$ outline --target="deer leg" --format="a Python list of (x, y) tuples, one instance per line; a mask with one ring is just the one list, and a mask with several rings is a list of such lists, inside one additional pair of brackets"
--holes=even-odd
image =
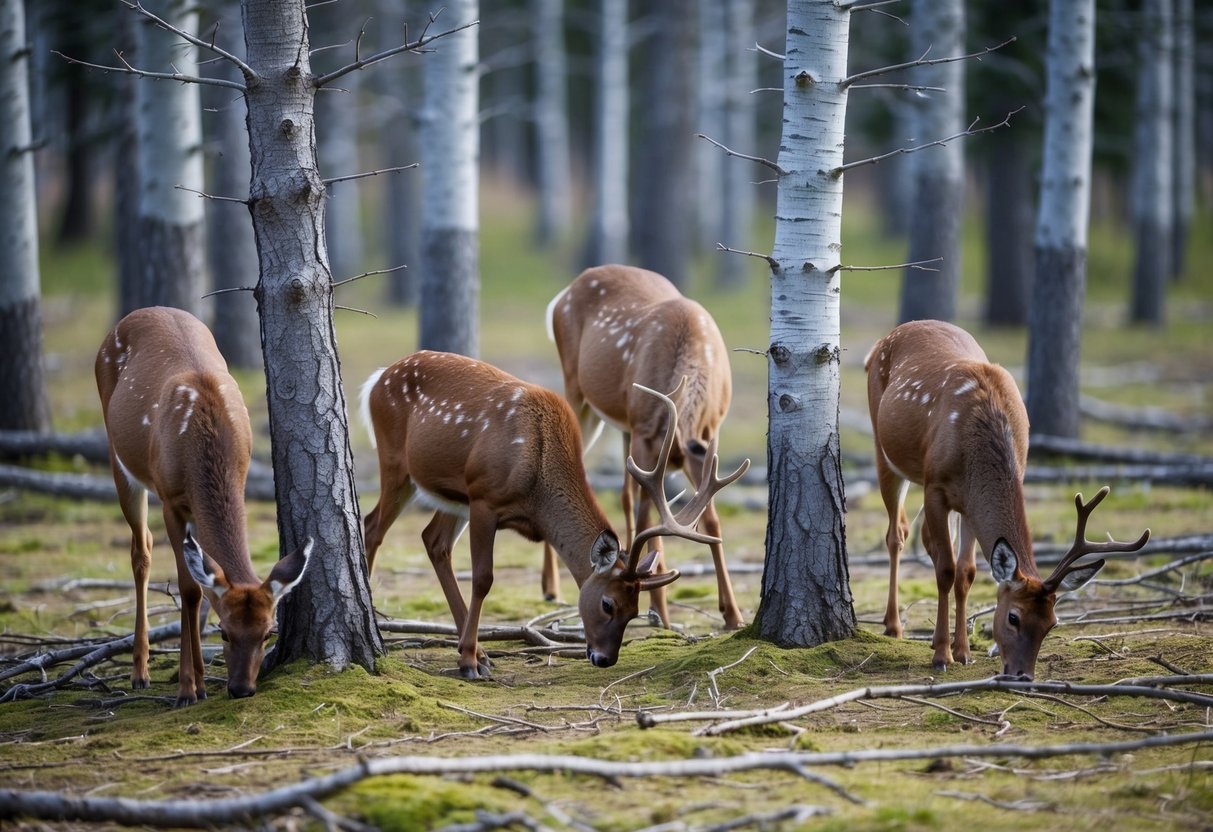
[(934, 652), (932, 665), (935, 671), (944, 671), (953, 660), (949, 637), (949, 605), (951, 592), (956, 579), (956, 567), (948, 520), (948, 510), (942, 492), (928, 488), (925, 495), (922, 534), (923, 543), (934, 564), (937, 584), (937, 616), (932, 642)]
[(463, 677), (469, 679), (491, 679), (491, 663), (478, 643), (478, 629), (484, 601), (493, 584), (493, 550), (497, 524), (496, 514), (482, 502), (472, 502), (470, 509), (469, 523), (472, 569), (472, 593), (466, 620), (459, 639), (460, 672)]
[(368, 574), (372, 571), (376, 555), (388, 530), (415, 494), (416, 487), (408, 473), (380, 455), (380, 476), (381, 488), (379, 501), (366, 516), (364, 522), (364, 537), (366, 552)]
[(144, 689), (150, 686), (150, 676), (148, 666), (150, 648), (148, 640), (147, 591), (151, 559), (152, 536), (147, 524), (148, 506), (147, 491), (129, 480), (111, 454), (112, 469), (122, 512), (132, 532), (130, 555), (136, 598), (135, 626), (131, 680), (131, 689)]
[(559, 602), (559, 565), (555, 551), (551, 545), (545, 542), (543, 549), (542, 588), (545, 601)]
[(971, 656), (968, 638), (967, 597), (976, 573), (975, 557), (976, 549), (976, 539), (972, 533), (968, 524), (961, 516), (960, 525), (959, 547), (954, 587), (956, 624), (953, 645), (953, 654), (956, 661), (962, 664), (970, 664), (973, 660)]
[(201, 617), (202, 589), (192, 578), (184, 562), (183, 547), (186, 521), (166, 505), (164, 513), (166, 531), (176, 558), (182, 615), (181, 652), (178, 682), (178, 692), (175, 707), (190, 705), (201, 699), (207, 698), (205, 687), (205, 674), (201, 646), (201, 633), (203, 622)]
[(909, 532), (909, 524), (904, 508), (904, 502), (909, 482), (893, 472), (878, 449), (876, 456), (879, 489), (889, 517), (886, 539), (886, 545), (889, 556), (889, 583), (886, 610), (884, 617), (885, 635), (899, 638), (903, 637), (904, 629), (901, 621), (898, 594), (899, 559)]
[[(457, 632), (464, 633), (468, 615), (468, 609), (463, 597), (453, 570), (451, 557), (453, 545), (468, 522), (463, 517), (437, 511), (422, 532), (422, 540), (449, 607)], [(460, 673), (464, 673), (461, 646)]]

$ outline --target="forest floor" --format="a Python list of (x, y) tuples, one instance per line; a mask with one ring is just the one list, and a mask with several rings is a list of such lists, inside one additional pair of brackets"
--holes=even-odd
[[(48, 695), (0, 702), (0, 788), (149, 801), (236, 798), (391, 759), (400, 770), (452, 760), (446, 774), (371, 774), (308, 809), (296, 808), (231, 825), (283, 828), (488, 829), (510, 820), (515, 828), (709, 830), (740, 828), (849, 830), (1008, 829), (1060, 823), (1073, 830), (1213, 829), (1213, 740), (1154, 747), (1145, 743), (1213, 732), (1213, 710), (1202, 703), (1087, 689), (1145, 677), (1175, 677), (1155, 690), (1213, 694), (1213, 561), (1203, 559), (1144, 580), (1143, 573), (1174, 563), (1170, 553), (1114, 558), (1093, 585), (1059, 603), (1060, 622), (1042, 647), (1036, 679), (1068, 682), (1072, 689), (924, 691), (847, 702), (756, 726), (729, 728), (721, 718), (640, 726), (637, 716), (799, 707), (861, 689), (977, 682), (999, 670), (987, 653), (994, 587), (983, 562), (973, 589), (975, 664), (931, 673), (934, 578), (921, 553), (906, 559), (901, 582), (908, 639), (879, 636), (887, 582), (884, 509), (861, 476), (871, 440), (850, 426), (842, 432), (848, 491), (847, 540), (858, 634), (811, 649), (781, 649), (742, 633), (722, 634), (710, 557), (702, 547), (674, 541), (667, 559), (686, 574), (671, 586), (673, 630), (634, 621), (617, 666), (593, 669), (578, 648), (554, 651), (515, 641), (489, 641), (494, 679), (473, 684), (457, 678), (454, 638), (389, 629), (387, 655), (372, 672), (294, 664), (268, 675), (250, 700), (227, 699), (217, 634), (204, 641), (213, 661), (207, 701), (175, 711), (176, 642), (154, 644), (151, 689), (137, 696), (129, 688), (129, 655), (119, 655)], [(0, 490), (0, 671), (35, 651), (125, 636), (133, 630), (127, 529), (116, 506)], [(1213, 416), (1213, 301), (1205, 284), (1178, 290), (1165, 330), (1122, 327), (1113, 290), (1095, 280), (1084, 336), (1084, 393), (1128, 407), (1156, 406), (1190, 418)], [(543, 336), (542, 309), (563, 278), (520, 248), (499, 259), (485, 258), (483, 356), (526, 378), (559, 387), (554, 351)], [(45, 302), (56, 429), (81, 431), (101, 424), (91, 374), (93, 354), (112, 318), (109, 295), (51, 291)], [(1213, 532), (1213, 492), (1119, 479), (1091, 520), (1089, 536), (1132, 539), (1148, 526), (1156, 539)], [(449, 623), (449, 614), (419, 540), (426, 515), (409, 510), (388, 535), (371, 582), (376, 608), (385, 621)], [(495, 581), (485, 609), (485, 626), (525, 625), (577, 636), (576, 608), (541, 600), (538, 546), (504, 533), (497, 538)], [(346, 313), (337, 319), (348, 405), (367, 374), (411, 350), (416, 329), (413, 313), (388, 311), (373, 319)], [(740, 485), (722, 509), (726, 549), (742, 611), (751, 621), (758, 606), (765, 538), (765, 487)], [(844, 313), (843, 409), (865, 413), (861, 356), (891, 326), (890, 277), (859, 277)], [(734, 354), (735, 399), (720, 450), (725, 465), (743, 456), (765, 462), (765, 363), (758, 355)], [(1081, 479), (1027, 487), (1029, 521), (1040, 543), (1066, 543), (1073, 537), (1075, 491), (1090, 497), (1104, 482)], [(758, 288), (744, 298), (700, 293), (733, 347), (763, 348), (768, 301)], [(1212, 454), (1210, 433), (1143, 432), (1092, 422), (1083, 435), (1104, 444)], [(154, 510), (153, 628), (176, 621), (175, 577), (161, 523)], [(965, 320), (993, 358), (1023, 375), (1024, 333), (981, 330), (970, 299)], [(252, 503), (249, 536), (258, 574), (266, 574), (278, 551), (273, 504)], [(351, 430), (363, 511), (375, 504), (375, 460), (360, 425)], [(239, 376), (257, 431), (255, 455), (267, 458), (262, 377), (250, 372)], [(515, 755), (568, 756), (620, 765), (597, 774), (535, 768)], [(618, 471), (618, 439), (607, 436), (589, 462), (597, 470)], [(109, 475), (77, 458), (37, 461), (44, 468)], [(3, 819), (3, 828), (72, 829), (85, 823)], [(747, 768), (791, 751), (803, 754), (801, 769)], [(693, 776), (674, 776), (645, 766), (686, 760), (700, 767)], [(373, 289), (360, 286), (338, 300), (352, 306), (377, 307)], [(460, 772), (453, 763), (505, 757), (497, 771)], [(617, 494), (599, 493), (611, 520), (621, 525)], [(38, 672), (0, 682), (0, 696), (16, 682), (42, 682)], [(456, 569), (468, 569), (466, 540), (456, 549)], [(898, 262), (896, 254), (876, 251), (863, 260)], [(573, 602), (575, 587), (566, 572), (563, 600)], [(55, 680), (69, 662), (45, 670)]]

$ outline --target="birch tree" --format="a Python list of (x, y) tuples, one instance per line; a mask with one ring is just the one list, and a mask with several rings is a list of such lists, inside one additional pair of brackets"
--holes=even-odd
[[(199, 313), (205, 275), (204, 207), (198, 195), (203, 188), (201, 113), (198, 88), (196, 84), (156, 81), (136, 84), (137, 127), (137, 161), (139, 169), (138, 232), (140, 283), (136, 306), (165, 305)], [(143, 65), (155, 71), (194, 77), (198, 75), (196, 46), (180, 39), (148, 18), (139, 24), (137, 50)], [(186, 0), (148, 0), (143, 6), (175, 29), (193, 35), (197, 32), (197, 8)]]
[(1173, 219), (1174, 229), (1171, 262), (1172, 274), (1177, 280), (1182, 274), (1185, 266), (1187, 242), (1194, 213), (1197, 173), (1195, 144), (1196, 140), (1195, 116), (1196, 108), (1195, 81), (1195, 24), (1193, 0), (1175, 0), (1174, 97), (1173, 135), (1174, 143), (1173, 169), (1174, 197)]
[(571, 205), (571, 178), (567, 96), (567, 66), (564, 41), (563, 0), (532, 0), (536, 51), (535, 60), (535, 125), (537, 154), (538, 216), (536, 238), (541, 245), (547, 246), (562, 238), (569, 229)]
[[(475, 356), (479, 353), (478, 171), (479, 158), (478, 30), (466, 29), (446, 38), (435, 54), (428, 56), (424, 66), (425, 88), (420, 138), (423, 163), (422, 281), (420, 304), (420, 347)], [(479, 0), (455, 0), (447, 6), (448, 19), (461, 24), (477, 19)]]
[(0, 429), (45, 431), (50, 429), (50, 412), (46, 393), (42, 361), (42, 332), (35, 189), (28, 72), (30, 52), (26, 37), (24, 0), (0, 0), (0, 64), (6, 68), (0, 75), (0, 193), (5, 194), (0, 200)]
[(1172, 102), (1173, 0), (1145, 0), (1142, 5), (1138, 30), (1138, 88), (1135, 112), (1135, 142), (1130, 200), (1134, 228), (1135, 258), (1131, 297), (1130, 318), (1131, 322), (1160, 325), (1164, 318), (1165, 287), (1172, 274), (1170, 262), (1173, 249), (1173, 181)]
[[(929, 272), (907, 268), (902, 278), (899, 320), (931, 319), (951, 320), (955, 317), (960, 271), (960, 235), (964, 190), (964, 154), (961, 142), (957, 141), (911, 156), (912, 190), (908, 261), (912, 263), (942, 258)], [(944, 90), (924, 93), (914, 99), (913, 115), (914, 139), (919, 142), (959, 134), (965, 129), (962, 120), (965, 97), (963, 68), (956, 61), (916, 67), (911, 73), (914, 83)], [(963, 0), (913, 0), (911, 19), (912, 47), (916, 57), (928, 54), (932, 57), (961, 54), (964, 46), (965, 22)]]
[(598, 23), (594, 57), (593, 177), (594, 187), (590, 237), (587, 254), (587, 264), (620, 263), (628, 261), (629, 218), (628, 209), (628, 137), (629, 133), (628, 32), (627, 3), (610, 0), (598, 0)]
[(1035, 238), (1036, 271), (1029, 321), (1027, 408), (1034, 432), (1076, 438), (1079, 433), (1079, 367), (1081, 347), (1081, 327), (1086, 281), (1087, 236), (1090, 202), (1094, 93), (1095, 0), (1051, 0), (1049, 12), (1043, 165)]
[(789, 0), (784, 68), (784, 119), (778, 164), (779, 174), (774, 248), (771, 258), (771, 332), (768, 353), (768, 468), (769, 512), (761, 601), (754, 623), (759, 636), (784, 646), (811, 646), (849, 636), (856, 627), (846, 559), (845, 503), (838, 432), (840, 381), (840, 268), (843, 155), (850, 12), (834, 0)]

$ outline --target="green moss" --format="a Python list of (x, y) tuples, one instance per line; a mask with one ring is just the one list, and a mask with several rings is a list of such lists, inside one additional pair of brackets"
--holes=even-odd
[(335, 807), (386, 832), (409, 832), (474, 821), (476, 810), (491, 812), (508, 812), (509, 806), (499, 791), (473, 782), (454, 783), (434, 778), (422, 778), (406, 776), (387, 776), (363, 782), (333, 803)]

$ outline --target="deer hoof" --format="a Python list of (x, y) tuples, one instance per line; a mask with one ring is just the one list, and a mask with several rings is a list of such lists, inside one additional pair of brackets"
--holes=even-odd
[(544, 593), (544, 601), (552, 603), (559, 603), (560, 600), (558, 595), (554, 593)]
[(942, 659), (934, 659), (932, 663), (932, 667), (935, 672), (946, 672), (948, 666), (948, 662)]
[(138, 690), (150, 688), (150, 679), (147, 677), (139, 677), (141, 678), (132, 677), (131, 682), (131, 686), (132, 690)]
[(192, 695), (181, 695), (179, 694), (174, 704), (174, 708), (180, 708), (194, 705), (197, 701), (196, 697)]

